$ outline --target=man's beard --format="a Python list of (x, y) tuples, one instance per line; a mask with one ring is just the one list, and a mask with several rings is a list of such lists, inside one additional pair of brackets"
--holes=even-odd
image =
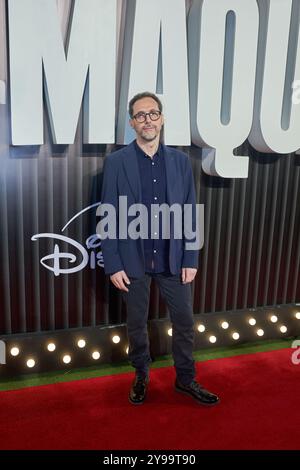
[(156, 139), (157, 135), (158, 135), (156, 129), (153, 129), (154, 134), (150, 134), (145, 131), (142, 131), (141, 136), (145, 141), (150, 142)]

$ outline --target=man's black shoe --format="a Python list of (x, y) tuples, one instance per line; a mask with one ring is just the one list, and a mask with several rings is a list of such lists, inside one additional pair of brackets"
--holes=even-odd
[(144, 401), (146, 397), (147, 390), (147, 386), (149, 382), (149, 378), (148, 376), (144, 377), (139, 377), (141, 376), (136, 375), (135, 379), (132, 384), (129, 394), (129, 400), (131, 404), (138, 405), (143, 404)]
[(190, 396), (195, 399), (199, 403), (208, 406), (212, 406), (217, 404), (220, 400), (218, 396), (210, 392), (205, 389), (199, 384), (194, 380), (188, 385), (182, 385), (176, 378), (175, 387), (176, 391)]

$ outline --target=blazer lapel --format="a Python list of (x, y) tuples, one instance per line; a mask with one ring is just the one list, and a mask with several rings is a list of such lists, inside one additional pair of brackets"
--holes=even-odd
[(175, 161), (173, 155), (166, 146), (162, 144), (163, 156), (164, 158), (166, 171), (167, 189), (168, 204), (171, 205), (176, 202), (176, 180), (177, 182), (176, 168)]
[(141, 203), (142, 201), (141, 186), (139, 170), (136, 152), (135, 145), (134, 141), (130, 144), (124, 148), (123, 159), (123, 165), (126, 176), (137, 203)]

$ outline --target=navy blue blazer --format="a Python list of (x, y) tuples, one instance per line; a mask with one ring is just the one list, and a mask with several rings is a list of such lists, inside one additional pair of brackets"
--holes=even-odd
[[(109, 203), (115, 207), (118, 221), (119, 214), (118, 210), (119, 196), (127, 196), (127, 206), (138, 203), (142, 203), (141, 186), (137, 156), (134, 141), (131, 144), (106, 156), (104, 164), (101, 203)], [(167, 187), (167, 201), (169, 205), (176, 204), (193, 204), (193, 231), (196, 226), (196, 203), (194, 182), (191, 165), (188, 156), (180, 151), (162, 144), (163, 156), (165, 160)], [(128, 276), (140, 278), (145, 272), (145, 265), (143, 243), (141, 238), (134, 240), (129, 238), (125, 239), (113, 239), (105, 238), (101, 242), (105, 273), (110, 274), (124, 270)], [(169, 260), (169, 269), (172, 274), (180, 273), (182, 267), (198, 267), (199, 250), (187, 250), (185, 244), (192, 241), (191, 239), (182, 239), (174, 238), (174, 229), (171, 216), (170, 231)], [(130, 222), (129, 216), (127, 226)]]

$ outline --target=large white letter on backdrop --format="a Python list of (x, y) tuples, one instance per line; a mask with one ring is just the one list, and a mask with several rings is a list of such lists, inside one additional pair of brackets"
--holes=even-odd
[(9, 0), (9, 23), (12, 139), (13, 145), (43, 145), (43, 68), (44, 72), (45, 93), (53, 138), (55, 144), (73, 144), (74, 140), (84, 92), (86, 84), (86, 93), (84, 107), (84, 143), (114, 143), (115, 107), (116, 28), (116, 0), (75, 0), (72, 18), (72, 28), (69, 36), (67, 52), (65, 53), (60, 26), (56, 0)]
[(164, 139), (166, 144), (173, 145), (190, 145), (190, 126), (188, 80), (187, 51), (185, 2), (181, 0), (128, 0), (126, 22), (119, 112), (117, 138), (118, 144), (127, 144), (134, 139), (135, 134), (128, 124), (128, 101), (137, 93), (144, 91), (156, 92), (163, 102), (165, 119)]
[(190, 85), (190, 100), (193, 143), (204, 148), (202, 153), (203, 157), (202, 165), (205, 172), (209, 174), (223, 177), (244, 178), (248, 177), (248, 157), (233, 156), (233, 150), (244, 142), (250, 133), (252, 123), (259, 19), (258, 8), (255, 0), (242, 1), (238, 0), (194, 0), (189, 13), (188, 26), (188, 38)]
[(293, 80), (300, 80), (300, 51), (298, 35), (299, 27), (300, 3), (289, 0), (278, 0), (274, 1), (264, 0), (259, 0), (259, 6), (261, 23), (258, 56), (258, 73), (256, 86), (254, 116), (253, 126), (249, 139), (250, 143), (259, 151), (264, 152), (289, 153), (297, 150), (300, 145), (300, 104), (292, 104)]

